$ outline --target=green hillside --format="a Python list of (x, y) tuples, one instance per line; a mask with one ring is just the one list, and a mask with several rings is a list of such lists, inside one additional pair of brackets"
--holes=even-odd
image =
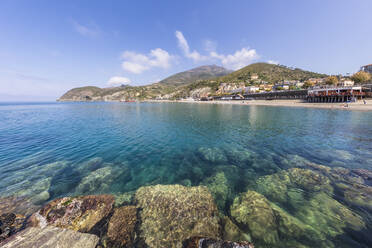
[(175, 74), (160, 81), (159, 84), (162, 84), (170, 86), (178, 86), (183, 85), (194, 82), (198, 80), (202, 80), (209, 79), (226, 75), (233, 72), (222, 67), (214, 65), (208, 65), (206, 66), (202, 66), (189, 70)]
[[(305, 81), (310, 78), (320, 78), (325, 77), (328, 75), (311, 72), (296, 68), (292, 69), (285, 66), (262, 63), (256, 63), (245, 67), (237, 71), (227, 74), (229, 71), (222, 67), (214, 66), (202, 66), (183, 72), (175, 74), (157, 83), (145, 86), (125, 86), (106, 88), (101, 88), (90, 86), (72, 89), (63, 95), (59, 100), (62, 101), (114, 101), (132, 99), (144, 100), (147, 99), (154, 99), (158, 97), (162, 97), (168, 99), (178, 99), (193, 96), (195, 92), (202, 90), (203, 95), (206, 91), (213, 95), (219, 88), (221, 83), (232, 84), (242, 84), (249, 85), (259, 83), (263, 81), (270, 83), (276, 83), (285, 80), (294, 80)], [(252, 79), (252, 75), (257, 75), (259, 79)]]
[(218, 78), (218, 82), (233, 82), (231, 83), (240, 82), (246, 82), (251, 81), (251, 77), (253, 74), (257, 74), (260, 80), (265, 81), (269, 83), (274, 83), (285, 80), (294, 80), (305, 81), (310, 78), (318, 78), (325, 77), (328, 75), (303, 70), (298, 68), (292, 69), (282, 65), (277, 65), (265, 63), (256, 63), (247, 66), (241, 69), (222, 77)]

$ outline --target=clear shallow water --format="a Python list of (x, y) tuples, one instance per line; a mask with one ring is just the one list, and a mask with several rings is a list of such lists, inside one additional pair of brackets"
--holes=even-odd
[[(257, 179), (296, 167), (304, 168), (309, 162), (334, 168), (339, 167), (350, 169), (363, 168), (372, 171), (372, 113), (368, 112), (276, 107), (170, 103), (70, 103), (10, 104), (0, 103), (0, 197), (13, 195), (29, 197), (37, 204), (42, 204), (52, 199), (67, 195), (110, 193), (117, 195), (136, 190), (139, 186), (159, 184), (209, 185), (219, 181), (215, 175), (223, 171), (229, 187), (227, 198), (215, 193), (220, 210), (228, 216), (234, 197), (250, 189), (261, 190)], [(371, 209), (362, 205), (354, 206), (335, 190), (329, 195), (362, 217), (366, 224), (361, 231), (368, 232), (372, 222)], [(300, 219), (300, 211), (296, 212), (300, 206), (276, 199), (264, 190), (259, 191), (273, 202)], [(345, 244), (368, 244), (364, 237), (347, 232), (350, 223), (341, 227), (345, 230)], [(304, 190), (299, 185), (290, 190)], [(363, 184), (368, 188), (370, 181), (366, 180)]]

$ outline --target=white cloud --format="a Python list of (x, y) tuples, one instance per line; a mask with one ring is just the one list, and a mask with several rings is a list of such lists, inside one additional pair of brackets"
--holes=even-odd
[(219, 54), (216, 52), (211, 52), (210, 55), (212, 58), (216, 58), (220, 60), (223, 66), (230, 69), (236, 70), (248, 65), (259, 58), (259, 56), (256, 51), (255, 49), (243, 48), (241, 50), (237, 50), (234, 54), (222, 55), (224, 54)]
[(279, 61), (271, 60), (266, 61), (270, 64), (278, 65), (279, 63)]
[(200, 55), (200, 53), (195, 50), (191, 52), (190, 53), (190, 48), (186, 39), (181, 31), (176, 31), (175, 34), (178, 41), (178, 45), (183, 52), (186, 57), (194, 60), (194, 62), (198, 62), (203, 61), (209, 59), (207, 58), (209, 57)]
[(127, 84), (131, 83), (131, 80), (129, 78), (117, 76), (113, 76), (115, 77), (112, 77), (108, 80), (107, 85), (112, 87), (113, 86), (117, 86), (123, 84)]
[(156, 49), (151, 50), (149, 54), (147, 55), (130, 51), (126, 51), (121, 55), (124, 60), (122, 64), (122, 68), (127, 71), (132, 73), (139, 74), (154, 67), (166, 69), (171, 66), (171, 61), (173, 57), (166, 51), (157, 47)]
[(100, 32), (97, 26), (96, 25), (92, 25), (88, 27), (89, 26), (83, 25), (74, 20), (71, 20), (71, 24), (72, 23), (75, 30), (76, 31), (80, 34), (84, 36), (93, 37), (94, 37), (98, 36)]
[(194, 60), (194, 62), (208, 61), (219, 60), (222, 65), (226, 68), (236, 70), (246, 66), (251, 63), (255, 60), (260, 58), (255, 49), (243, 48), (241, 50), (237, 50), (234, 54), (227, 54), (229, 55), (220, 54), (216, 51), (217, 47), (217, 43), (213, 41), (209, 40), (205, 40), (204, 43), (205, 50), (209, 52), (208, 56), (201, 54), (195, 50), (190, 53), (190, 48), (186, 39), (181, 31), (176, 31), (175, 34), (178, 41), (178, 45), (183, 52), (186, 57)]

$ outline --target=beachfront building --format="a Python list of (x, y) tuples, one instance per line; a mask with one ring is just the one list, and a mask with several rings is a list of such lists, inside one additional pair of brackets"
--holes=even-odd
[(354, 81), (347, 79), (343, 80), (341, 80), (341, 83), (340, 81), (339, 86), (345, 86), (343, 87), (348, 86), (354, 86)]
[(360, 86), (341, 86), (339, 87), (326, 87), (309, 89), (307, 98), (308, 102), (324, 102), (328, 103), (337, 102), (345, 102), (360, 99), (365, 96), (365, 92), (363, 92), (363, 88)]
[(257, 86), (247, 86), (249, 87), (245, 87), (244, 90), (245, 93), (255, 93), (260, 91), (260, 88)]
[(278, 84), (273, 86), (273, 90), (289, 90), (289, 85), (287, 84)]
[(367, 72), (372, 74), (372, 64), (368, 64), (370, 65), (366, 65), (362, 66), (360, 70), (363, 71)]

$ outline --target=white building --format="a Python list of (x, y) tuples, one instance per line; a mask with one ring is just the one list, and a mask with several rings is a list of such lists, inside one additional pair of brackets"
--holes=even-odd
[(345, 80), (341, 81), (339, 85), (341, 86), (345, 86), (343, 87), (348, 86), (354, 86), (354, 81), (350, 80)]
[(255, 86), (247, 86), (249, 87), (245, 87), (244, 91), (247, 93), (255, 93), (259, 91), (259, 87)]

